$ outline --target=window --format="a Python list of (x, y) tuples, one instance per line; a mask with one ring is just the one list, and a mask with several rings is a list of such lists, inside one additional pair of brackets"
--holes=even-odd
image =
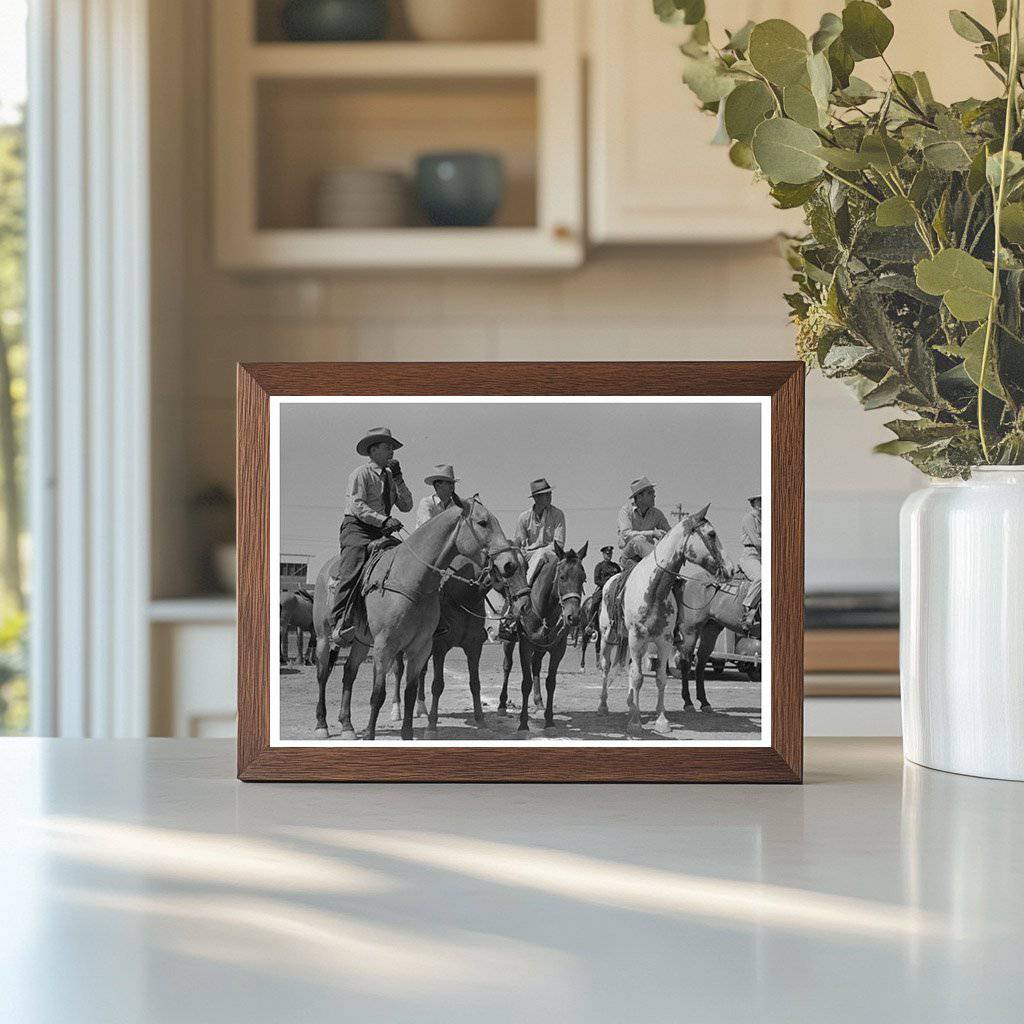
[(0, 734), (27, 732), (29, 724), (29, 691), (26, 664), (27, 620), (25, 584), (28, 544), (24, 508), (25, 476), (24, 441), (27, 413), (25, 322), (25, 193), (26, 28), (27, 4), (22, 0), (6, 0), (0, 4)]

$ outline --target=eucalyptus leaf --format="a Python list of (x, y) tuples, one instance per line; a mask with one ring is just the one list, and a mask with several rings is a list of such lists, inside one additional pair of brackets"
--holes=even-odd
[(815, 154), (826, 161), (831, 166), (847, 171), (863, 170), (871, 166), (871, 161), (867, 156), (855, 151), (829, 146), (821, 146), (815, 150)]
[(762, 81), (740, 83), (727, 97), (724, 104), (724, 123), (730, 138), (746, 143), (751, 141), (755, 128), (775, 110), (775, 100), (770, 90)]
[(731, 34), (724, 48), (739, 53), (746, 53), (749, 47), (750, 38), (751, 32), (755, 25), (754, 21), (747, 21), (742, 27)]
[(920, 98), (926, 105), (934, 103), (934, 98), (930, 83), (927, 74), (922, 71), (915, 71), (912, 76), (917, 89), (917, 93)]
[(1005, 17), (1007, 12), (1007, 0), (993, 0), (992, 4), (995, 17), (996, 25), (1000, 24)]
[(701, 102), (707, 104), (718, 102), (726, 97), (736, 86), (736, 79), (729, 74), (719, 60), (710, 58), (696, 58), (683, 56), (683, 81)]
[(1024, 202), (1013, 202), (1005, 205), (1002, 210), (1000, 228), (1002, 237), (1009, 242), (1024, 245)]
[(796, 83), (805, 74), (807, 59), (810, 53), (808, 41), (802, 32), (792, 24), (782, 19), (771, 19), (756, 25), (752, 28), (747, 56), (756, 69), (772, 84), (782, 87)]
[(876, 6), (863, 0), (852, 0), (844, 9), (842, 17), (843, 23), (843, 37), (855, 56), (865, 59), (880, 57), (884, 52), (893, 38), (894, 28), (888, 17)]
[(951, 141), (940, 141), (924, 145), (923, 150), (924, 159), (933, 166), (943, 170), (958, 171), (967, 170), (971, 165), (971, 158), (960, 143)]
[(783, 91), (783, 106), (786, 116), (797, 123), (813, 130), (821, 127), (820, 110), (815, 98), (807, 86), (798, 83), (786, 86)]
[(948, 14), (949, 20), (956, 33), (968, 41), (977, 44), (994, 40), (994, 34), (974, 18), (962, 10), (950, 10)]
[(902, 387), (898, 376), (894, 374), (862, 396), (861, 402), (865, 410), (872, 410), (894, 405)]
[(751, 146), (747, 142), (737, 141), (731, 145), (729, 152), (729, 158), (731, 163), (735, 166), (748, 170), (758, 170), (757, 163)]
[(754, 131), (752, 146), (757, 163), (767, 178), (774, 183), (800, 184), (812, 181), (819, 176), (825, 166), (825, 161), (816, 153), (821, 142), (815, 132), (789, 119), (775, 117), (760, 123)]
[[(990, 153), (986, 161), (986, 177), (990, 187), (994, 190), (998, 189), (1002, 167), (1002, 151)], [(1024, 157), (1019, 153), (1010, 149), (1006, 154), (1006, 182), (1011, 182), (1018, 178), (1024, 170)]]
[(917, 214), (914, 206), (909, 199), (901, 196), (893, 196), (880, 203), (875, 210), (875, 221), (877, 226), (883, 228), (914, 225), (917, 219)]
[(811, 49), (814, 54), (819, 54), (826, 50), (840, 35), (843, 29), (842, 19), (834, 13), (826, 13), (821, 16), (819, 28), (811, 37)]
[(832, 73), (828, 63), (827, 56), (823, 54), (817, 54), (810, 57), (807, 62), (807, 75), (809, 87), (821, 114), (820, 121), (823, 126), (827, 121), (829, 100), (833, 85)]
[(904, 157), (905, 152), (901, 144), (893, 137), (877, 133), (873, 133), (865, 136), (861, 144), (860, 152), (862, 156), (868, 160), (871, 166), (883, 173), (891, 173)]
[[(958, 353), (963, 360), (963, 370), (976, 386), (980, 387), (982, 363), (986, 328), (983, 324), (972, 332), (959, 348)], [(992, 344), (990, 340), (990, 351), (986, 366), (984, 390), (996, 397), (1005, 401), (1006, 395), (996, 373), (993, 363)]]
[(920, 443), (916, 441), (894, 439), (877, 444), (873, 448), (873, 452), (877, 454), (899, 455), (903, 455), (920, 448)]
[(919, 287), (928, 294), (941, 295), (946, 306), (957, 319), (966, 322), (977, 321), (987, 316), (991, 298), (992, 276), (982, 261), (963, 250), (950, 248), (942, 250), (934, 257), (920, 261), (915, 268), (916, 280)]
[(836, 87), (843, 90), (850, 83), (851, 75), (855, 66), (855, 58), (841, 35), (831, 43), (827, 50), (829, 64)]
[(796, 184), (781, 182), (773, 185), (770, 194), (775, 204), (778, 209), (791, 209), (802, 206), (817, 190), (818, 182), (814, 180), (806, 183)]

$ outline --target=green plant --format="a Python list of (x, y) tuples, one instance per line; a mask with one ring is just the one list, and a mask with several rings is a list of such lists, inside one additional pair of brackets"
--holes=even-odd
[[(902, 457), (932, 476), (968, 475), (972, 466), (985, 463), (1020, 464), (1024, 457), (1024, 134), (1020, 129), (1019, 0), (994, 0), (990, 27), (961, 11), (949, 11), (952, 29), (970, 44), (1000, 85), (999, 97), (937, 103), (925, 73), (894, 71), (885, 56), (895, 30), (884, 12), (891, 0), (851, 0), (839, 14), (826, 13), (810, 37), (783, 19), (749, 23), (713, 43), (703, 0), (654, 0), (654, 12), (663, 20), (693, 26), (683, 51), (683, 79), (706, 111), (719, 117), (718, 141), (728, 143), (730, 160), (766, 180), (778, 208), (803, 207), (808, 233), (785, 241), (796, 290), (786, 296), (797, 331), (797, 350), (808, 366), (850, 385), (866, 409), (894, 407), (909, 415), (886, 424), (896, 437), (876, 450)], [(876, 89), (853, 73), (864, 61), (879, 62), (888, 84)]]

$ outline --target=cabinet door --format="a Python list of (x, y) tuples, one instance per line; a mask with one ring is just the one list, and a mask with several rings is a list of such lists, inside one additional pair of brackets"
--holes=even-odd
[[(678, 47), (690, 30), (685, 26), (662, 25), (653, 13), (650, 0), (589, 0), (589, 195), (590, 237), (593, 242), (706, 242), (765, 238), (783, 230), (798, 230), (802, 222), (799, 211), (780, 212), (771, 207), (766, 186), (730, 164), (725, 148), (709, 144), (716, 127), (713, 119), (699, 111), (690, 91), (682, 84)], [(897, 28), (888, 56), (894, 68), (927, 71), (936, 97), (946, 102), (972, 95), (982, 98), (998, 94), (998, 83), (973, 55), (972, 45), (954, 35), (944, 7), (906, 0), (885, 11)], [(823, 10), (841, 11), (842, 3), (813, 0), (735, 0), (710, 6), (714, 32), (773, 17), (789, 19), (809, 35), (816, 27)], [(993, 12), (989, 0), (966, 0), (958, 5), (990, 26)], [(888, 77), (880, 61), (859, 64), (858, 74), (876, 83)]]
[[(694, 97), (681, 81), (681, 63), (678, 46), (689, 34), (689, 27), (660, 23), (649, 0), (591, 0), (589, 15), (589, 166), (590, 236), (594, 242), (697, 242), (759, 239), (800, 226), (799, 211), (783, 213), (771, 206), (765, 183), (753, 183), (751, 173), (731, 165), (726, 147), (709, 145), (716, 129), (715, 119), (699, 111)], [(747, 19), (788, 18), (808, 32), (817, 26), (820, 4), (802, 0), (737, 0), (712, 8), (713, 31), (740, 27)]]

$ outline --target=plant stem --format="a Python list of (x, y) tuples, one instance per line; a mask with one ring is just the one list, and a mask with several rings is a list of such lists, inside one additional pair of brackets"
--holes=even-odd
[(979, 372), (977, 414), (980, 440), (985, 461), (991, 464), (991, 458), (984, 422), (984, 388), (994, 326), (997, 319), (1001, 246), (1001, 217), (1005, 194), (1007, 162), (1016, 107), (1016, 94), (1019, 57), (1019, 26), (1020, 0), (1010, 0), (1009, 21), (1010, 49), (1010, 72), (1007, 78), (1006, 108), (1002, 148), (1000, 156), (1000, 174), (994, 209), (994, 236), (993, 271), (990, 304)]
[(862, 194), (872, 202), (876, 204), (880, 201), (878, 198), (859, 185), (835, 174), (826, 167), (823, 169), (823, 173)]

